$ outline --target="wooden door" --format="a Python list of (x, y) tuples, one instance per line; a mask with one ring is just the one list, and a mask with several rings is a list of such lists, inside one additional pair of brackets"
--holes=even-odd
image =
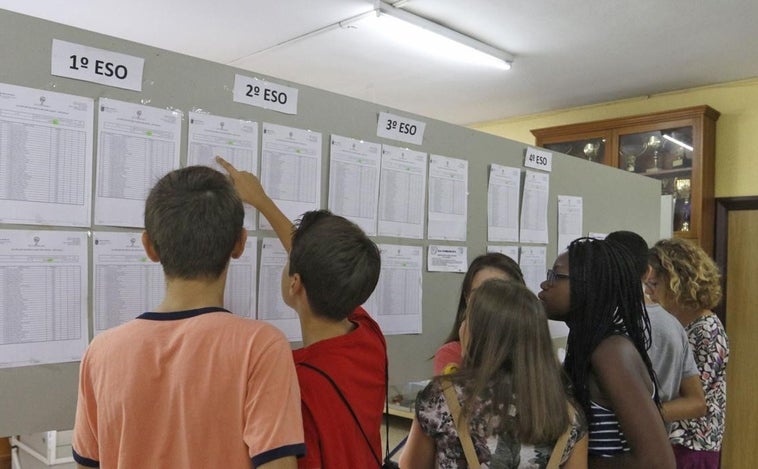
[(758, 461), (758, 400), (754, 399), (758, 387), (758, 302), (758, 290), (755, 285), (758, 280), (758, 245), (755, 241), (758, 233), (758, 210), (733, 210), (728, 213), (728, 230), (727, 243), (728, 259), (726, 271), (727, 282), (726, 291), (726, 328), (730, 344), (730, 356), (727, 368), (727, 405), (726, 430), (722, 452), (722, 467), (726, 469), (755, 468)]

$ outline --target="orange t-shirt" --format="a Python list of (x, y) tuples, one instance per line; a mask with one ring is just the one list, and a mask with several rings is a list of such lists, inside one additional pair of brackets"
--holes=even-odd
[(216, 307), (169, 313), (146, 313), (127, 323), (102, 333), (92, 341), (81, 362), (78, 402), (72, 446), (77, 463), (86, 466), (112, 468), (160, 467), (250, 469), (252, 461), (255, 466), (286, 456), (304, 455), (304, 441), (297, 379), (288, 342), (279, 330), (268, 324), (235, 316)]

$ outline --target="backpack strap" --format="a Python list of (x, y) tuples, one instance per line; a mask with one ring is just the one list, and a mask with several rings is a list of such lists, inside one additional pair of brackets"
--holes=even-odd
[(316, 372), (325, 378), (332, 386), (352, 416), (357, 426), (364, 438), (369, 448), (372, 455), (380, 468), (382, 467), (382, 460), (374, 452), (372, 445), (363, 428), (360, 423), (360, 422), (353, 409), (340, 389), (331, 377), (326, 372), (315, 366), (305, 362), (296, 363), (297, 366), (303, 366)]

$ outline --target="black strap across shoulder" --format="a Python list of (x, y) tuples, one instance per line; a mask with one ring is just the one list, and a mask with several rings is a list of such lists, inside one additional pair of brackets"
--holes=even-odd
[(326, 372), (315, 366), (305, 362), (301, 362), (296, 365), (306, 367), (322, 375), (333, 387), (342, 401), (348, 409), (365, 440), (373, 456), (377, 463), (378, 467), (382, 468), (382, 463), (381, 458), (374, 453), (373, 447), (352, 407), (340, 389), (331, 377)]

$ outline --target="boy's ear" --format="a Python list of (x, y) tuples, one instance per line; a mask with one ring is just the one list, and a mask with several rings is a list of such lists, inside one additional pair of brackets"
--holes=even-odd
[(160, 258), (152, 243), (148, 234), (146, 230), (143, 230), (141, 238), (142, 244), (147, 256), (151, 261), (156, 262), (160, 262)]
[(289, 276), (289, 285), (290, 295), (298, 295), (305, 292), (304, 284), (302, 282), (301, 276), (297, 273), (292, 274), (294, 275)]
[(235, 244), (231, 253), (231, 258), (236, 259), (240, 258), (243, 253), (245, 249), (246, 242), (248, 235), (247, 230), (243, 227), (240, 232), (239, 237)]

